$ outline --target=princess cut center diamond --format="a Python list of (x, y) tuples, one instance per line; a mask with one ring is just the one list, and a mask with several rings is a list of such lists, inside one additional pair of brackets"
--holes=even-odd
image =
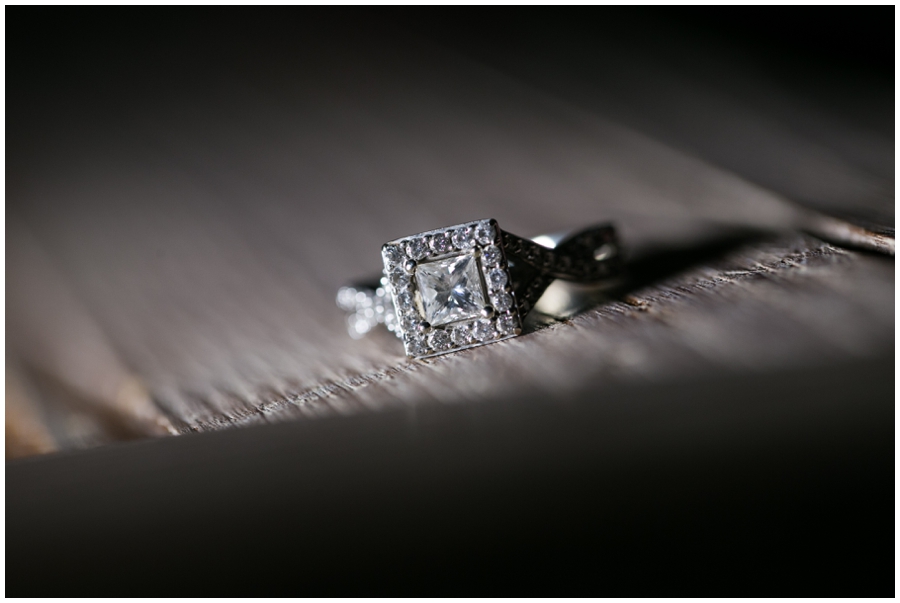
[(425, 315), (425, 320), (434, 326), (446, 324), (479, 316), (486, 303), (486, 296), (483, 288), (477, 263), (475, 257), (470, 254), (464, 254), (418, 265), (416, 269), (416, 277)]

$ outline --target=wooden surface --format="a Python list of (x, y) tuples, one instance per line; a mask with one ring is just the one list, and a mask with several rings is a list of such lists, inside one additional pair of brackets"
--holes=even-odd
[[(798, 64), (772, 64), (655, 23), (654, 44), (642, 44), (607, 24), (591, 35), (574, 32), (569, 46), (537, 47), (525, 28), (499, 46), (479, 43), (488, 37), (429, 36), (389, 19), (373, 29), (364, 18), (350, 22), (303, 20), (249, 45), (229, 44), (238, 29), (173, 30), (173, 43), (146, 52), (139, 37), (121, 62), (98, 42), (46, 66), (50, 84), (35, 83), (25, 75), (34, 66), (12, 52), (9, 96), (7, 154), (7, 398), (7, 457), (95, 446), (140, 437), (544, 393), (550, 399), (568, 390), (706, 378), (728, 371), (766, 371), (883, 358), (894, 353), (893, 93), (859, 75), (849, 87), (846, 70), (810, 75)], [(356, 342), (348, 337), (333, 295), (344, 282), (378, 272), (380, 244), (400, 236), (488, 216), (524, 237), (613, 220), (629, 250), (630, 273), (622, 283), (537, 318), (524, 338), (424, 361), (409, 361), (387, 333)]]

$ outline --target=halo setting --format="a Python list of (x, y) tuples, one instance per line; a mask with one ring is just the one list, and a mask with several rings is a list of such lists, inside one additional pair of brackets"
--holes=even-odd
[[(384, 275), (383, 285), (390, 294), (398, 320), (393, 323), (395, 334), (403, 340), (407, 355), (420, 358), (472, 347), (512, 337), (521, 332), (521, 321), (510, 286), (509, 265), (499, 246), (499, 230), (494, 220), (483, 220), (440, 229), (392, 241), (383, 246)], [(485, 319), (484, 312), (485, 307), (493, 307), (500, 311)], [(417, 325), (428, 324), (426, 329), (407, 328), (406, 325)], [(407, 270), (409, 259), (415, 262), (412, 271)]]

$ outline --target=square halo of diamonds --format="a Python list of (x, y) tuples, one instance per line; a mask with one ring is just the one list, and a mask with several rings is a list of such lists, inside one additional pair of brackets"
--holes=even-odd
[[(422, 358), (469, 348), (510, 338), (521, 332), (521, 320), (511, 287), (509, 265), (502, 248), (499, 229), (495, 220), (481, 220), (427, 232), (389, 242), (382, 247), (385, 281), (391, 294), (396, 314), (395, 332), (403, 341), (408, 357)], [(490, 316), (485, 316), (485, 305), (494, 311)]]

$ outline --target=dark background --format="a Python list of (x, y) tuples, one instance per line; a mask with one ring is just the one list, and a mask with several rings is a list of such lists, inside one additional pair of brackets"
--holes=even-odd
[[(410, 51), (404, 35), (442, 45), (471, 59), (577, 105), (594, 101), (580, 84), (608, 78), (619, 88), (599, 106), (587, 106), (640, 131), (674, 145), (806, 204), (879, 231), (893, 232), (893, 211), (862, 197), (852, 209), (826, 194), (812, 195), (781, 174), (790, 156), (766, 157), (759, 146), (742, 144), (702, 123), (702, 117), (682, 108), (667, 110), (665, 101), (644, 82), (667, 73), (739, 95), (741, 82), (754, 75), (809, 103), (814, 112), (826, 111), (848, 125), (885, 136), (893, 133), (893, 20), (888, 6), (856, 10), (825, 6), (816, 10), (684, 7), (573, 9), (560, 13), (540, 9), (488, 10), (369, 9), (275, 8), (262, 12), (246, 9), (185, 9), (176, 17), (161, 9), (91, 8), (70, 9), (39, 7), (10, 11), (7, 76), (11, 91), (7, 100), (8, 191), (16, 193), (20, 178), (62, 153), (96, 141), (128, 148), (128, 138), (115, 139), (142, 115), (155, 115), (157, 119), (177, 119), (178, 108), (219, 102), (206, 96), (222, 76), (263, 82), (269, 74), (296, 73), (299, 84), (316, 73), (345, 69), (346, 59), (373, 47), (399, 58)], [(893, 166), (868, 157), (852, 157), (880, 176)], [(616, 57), (626, 73), (598, 70), (598, 57)], [(382, 85), (361, 73), (358, 92), (377, 94)]]
[[(579, 50), (586, 44), (658, 55), (677, 50), (678, 42), (705, 45), (713, 52), (748, 55), (768, 73), (791, 79), (794, 86), (820, 86), (824, 82), (861, 82), (885, 92), (894, 88), (893, 21), (890, 6), (854, 11), (839, 7), (821, 7), (815, 10), (734, 8), (581, 8), (559, 12), (539, 9), (499, 10), (366, 9), (274, 8), (262, 12), (248, 9), (184, 9), (176, 16), (163, 9), (11, 7), (9, 11), (7, 80), (13, 93), (8, 97), (8, 144), (13, 150), (40, 131), (51, 136), (53, 119), (96, 119), (99, 126), (105, 114), (152, 102), (153, 84), (158, 81), (178, 82), (186, 93), (196, 71), (226, 63), (259, 70), (283, 62), (328, 61), (331, 54), (341, 54), (341, 46), (391, 45), (391, 31), (410, 31), (490, 61), (511, 53), (534, 52), (578, 78)], [(327, 56), (305, 56), (301, 51), (311, 35), (332, 39)], [(802, 64), (806, 79), (798, 81), (796, 65)]]
[[(631, 386), (604, 393), (602, 406), (592, 390), (571, 390), (552, 402), (539, 396), (476, 406), (440, 407), (421, 411), (411, 432), (405, 413), (278, 425), (156, 441), (7, 464), (7, 595), (93, 595), (600, 595), (892, 596), (894, 580), (893, 354), (876, 360), (755, 375), (722, 374), (702, 380)], [(18, 8), (7, 8), (7, 212), (20, 211), (15, 191), (35, 165), (54, 161), (56, 147), (76, 145), (93, 131), (113, 132), (136, 113), (204, 93), (201, 76), (223, 65), (264, 79), (266, 71), (312, 65), (323, 70), (349, 46), (391, 48), (394, 31), (414, 32), (499, 69), (515, 57), (525, 79), (532, 64), (575, 84), (588, 76), (592, 52), (622, 52), (689, 72), (700, 67), (679, 61), (681, 45), (705, 46), (712, 55), (742, 57), (799, 94), (820, 98), (849, 122), (893, 129), (894, 46), (892, 9), (545, 9), (198, 9)], [(621, 120), (662, 137), (679, 135), (678, 127), (628, 106), (610, 108)], [(854, 217), (893, 233), (893, 217), (863, 207)], [(716, 156), (730, 168), (750, 176), (765, 170), (736, 154)], [(687, 137), (697, 154), (718, 154), (716, 145)], [(516, 404), (516, 422), (502, 411)]]

